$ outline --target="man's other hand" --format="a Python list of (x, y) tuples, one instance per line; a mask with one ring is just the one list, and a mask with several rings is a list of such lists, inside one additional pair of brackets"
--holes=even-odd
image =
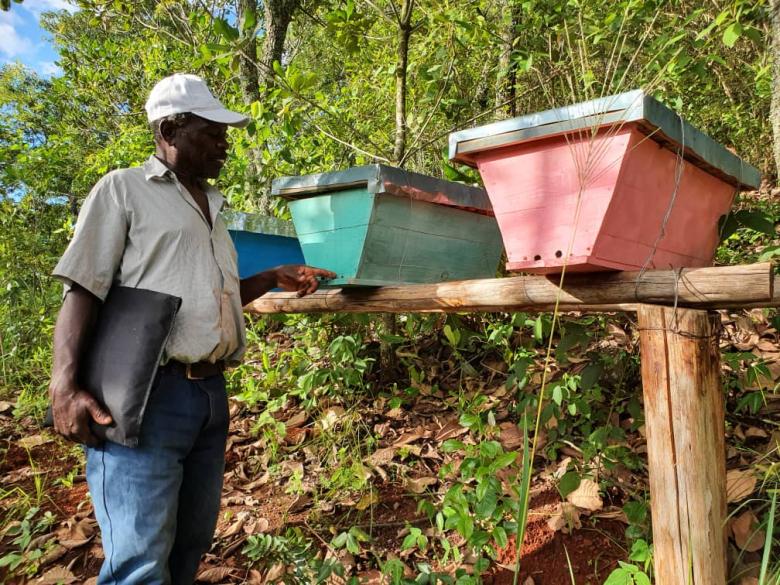
[(100, 444), (100, 439), (91, 432), (90, 425), (92, 420), (101, 425), (109, 425), (112, 421), (112, 417), (89, 393), (76, 387), (72, 387), (60, 389), (53, 387), (49, 389), (52, 405), (52, 411), (55, 431), (66, 439), (91, 446)]
[(319, 288), (319, 279), (331, 279), (336, 278), (336, 274), (330, 271), (305, 265), (283, 265), (274, 269), (276, 275), (277, 287), (290, 292), (297, 292), (297, 296), (301, 297), (314, 292)]

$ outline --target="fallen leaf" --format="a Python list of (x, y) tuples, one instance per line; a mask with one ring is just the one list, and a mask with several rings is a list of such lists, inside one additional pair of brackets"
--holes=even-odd
[(383, 423), (374, 425), (374, 432), (378, 438), (383, 438), (387, 433), (391, 426), (391, 422), (387, 422)]
[(515, 450), (523, 445), (523, 436), (516, 423), (511, 422), (504, 422), (499, 425), (500, 431), (499, 441), (505, 451), (511, 451)]
[(578, 529), (582, 526), (580, 518), (580, 513), (576, 506), (568, 502), (558, 503), (554, 512), (547, 521), (548, 527), (554, 532), (560, 531), (567, 534), (572, 529)]
[(441, 454), (430, 444), (426, 444), (420, 456), (423, 458), (426, 458), (438, 460), (442, 460)]
[(10, 402), (6, 401), (0, 401), (0, 414), (10, 414), (14, 407), (14, 404)]
[(752, 511), (747, 510), (731, 522), (731, 529), (735, 542), (740, 549), (749, 552), (754, 552), (762, 549), (764, 545), (766, 536), (763, 530), (757, 529), (758, 521)]
[(535, 583), (532, 577), (528, 576), (526, 579), (523, 583), (523, 585), (535, 585)]
[(396, 450), (394, 447), (380, 448), (368, 457), (368, 462), (374, 466), (385, 465), (391, 462), (395, 454)]
[(242, 490), (249, 492), (251, 492), (264, 485), (268, 483), (271, 479), (270, 472), (266, 471), (261, 477), (241, 487)]
[(599, 494), (599, 488), (597, 483), (590, 479), (585, 478), (581, 480), (579, 487), (568, 495), (566, 499), (572, 504), (582, 509), (590, 511), (596, 511), (602, 509), (603, 505), (603, 501)]
[(323, 431), (327, 431), (335, 428), (339, 423), (345, 412), (343, 408), (338, 406), (334, 406), (327, 409), (319, 420), (319, 424)]
[(23, 448), (28, 450), (33, 448), (54, 441), (51, 437), (40, 434), (35, 434), (37, 435), (33, 435), (20, 438), (17, 442), (18, 445)]
[(759, 427), (751, 426), (745, 432), (745, 438), (766, 438), (769, 436), (767, 432)]
[(768, 455), (776, 451), (780, 451), (780, 429), (773, 431), (772, 435), (769, 438), (769, 440), (766, 445), (763, 449), (761, 454)]
[(304, 476), (304, 464), (299, 461), (292, 461), (288, 459), (283, 461), (280, 467), (283, 473), (283, 477), (291, 476), (296, 475), (303, 480)]
[(35, 582), (44, 585), (68, 585), (77, 582), (77, 579), (73, 573), (67, 567), (54, 567), (45, 573)]
[(726, 481), (727, 503), (733, 503), (738, 502), (750, 496), (754, 491), (756, 486), (757, 480), (754, 474), (746, 470), (735, 470), (727, 471)]
[(382, 585), (390, 580), (385, 576), (378, 570), (372, 570), (361, 573), (357, 576), (359, 581), (360, 585)]
[(442, 442), (448, 439), (454, 438), (468, 432), (468, 428), (461, 426), (456, 419), (445, 424), (436, 434), (435, 439)]
[(416, 457), (420, 457), (422, 453), (422, 447), (418, 445), (409, 444), (399, 448), (407, 455), (412, 455)]
[(294, 501), (290, 505), (287, 511), (293, 513), (299, 511), (311, 504), (312, 498), (310, 494), (307, 493), (298, 495)]
[(392, 446), (398, 448), (409, 444), (423, 437), (423, 433), (416, 430), (414, 431), (407, 432), (402, 435), (394, 442)]
[(86, 544), (94, 537), (96, 530), (96, 524), (94, 520), (90, 518), (86, 518), (77, 521), (74, 517), (64, 522), (64, 526), (57, 531), (57, 536), (60, 544), (69, 549), (77, 548)]
[(616, 508), (617, 509), (606, 510), (594, 515), (593, 518), (604, 519), (610, 519), (617, 520), (625, 524), (629, 524), (628, 518), (625, 513), (622, 509)]
[(434, 477), (423, 477), (419, 478), (409, 479), (405, 482), (405, 487), (411, 492), (415, 494), (420, 494), (426, 491), (428, 487), (437, 483), (438, 479)]
[(284, 423), (288, 429), (295, 428), (299, 428), (303, 426), (306, 422), (308, 415), (305, 411), (301, 411), (293, 416)]
[(282, 564), (276, 564), (268, 570), (265, 576), (265, 583), (272, 583), (277, 581), (285, 575), (285, 566)]
[(285, 445), (298, 445), (302, 444), (306, 437), (308, 429), (296, 427), (287, 427), (286, 430), (285, 436), (283, 441)]
[(620, 346), (627, 346), (630, 340), (626, 332), (622, 328), (615, 324), (609, 323), (607, 327), (609, 336)]
[(263, 534), (267, 533), (270, 527), (270, 523), (268, 519), (264, 518), (258, 518), (253, 521), (246, 523), (243, 527), (244, 533), (249, 535), (258, 533)]
[(102, 560), (105, 558), (105, 554), (103, 548), (101, 544), (93, 544), (89, 550), (89, 558), (98, 560)]
[(222, 582), (233, 573), (234, 569), (229, 567), (213, 567), (202, 570), (197, 576), (197, 581), (201, 581), (207, 583), (218, 583)]
[[(771, 339), (761, 338), (756, 347), (763, 352), (773, 353), (771, 354), (777, 355), (777, 344), (770, 340)], [(763, 355), (764, 361), (768, 361), (772, 356)]]
[(230, 525), (222, 532), (218, 532), (217, 536), (221, 538), (228, 538), (234, 536), (242, 531), (245, 523), (247, 514), (239, 514), (239, 515), (234, 522)]
[(41, 566), (46, 566), (51, 564), (55, 562), (64, 556), (68, 551), (67, 547), (57, 544), (49, 549), (40, 560), (39, 562)]

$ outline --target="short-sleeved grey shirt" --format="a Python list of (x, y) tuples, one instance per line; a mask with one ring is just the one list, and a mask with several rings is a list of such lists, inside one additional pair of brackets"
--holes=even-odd
[(213, 230), (190, 194), (162, 162), (152, 155), (141, 167), (117, 170), (106, 175), (96, 184), (85, 201), (78, 218), (73, 238), (52, 274), (68, 286), (75, 282), (103, 300), (113, 284), (157, 291), (181, 297), (182, 304), (166, 347), (164, 360), (173, 359), (187, 363), (223, 360), (236, 364), (244, 353), (245, 339), (236, 252), (219, 212), (225, 199), (213, 185), (206, 188)]

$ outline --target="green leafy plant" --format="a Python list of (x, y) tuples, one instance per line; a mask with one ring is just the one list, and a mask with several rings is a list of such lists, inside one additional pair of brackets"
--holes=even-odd
[(276, 565), (284, 566), (284, 570), (281, 580), (290, 585), (308, 585), (312, 583), (322, 584), (327, 582), (333, 575), (344, 577), (344, 567), (334, 559), (327, 559), (323, 560), (317, 557), (311, 543), (307, 541), (298, 533), (290, 531), (287, 536), (279, 536), (268, 534), (255, 534), (248, 537), (247, 542), (241, 552), (255, 565), (265, 568), (270, 568)]
[(619, 561), (619, 567), (612, 571), (603, 585), (651, 585), (651, 581), (649, 576), (637, 566), (632, 564)]
[(37, 517), (40, 511), (39, 507), (31, 507), (27, 511), (22, 520), (10, 524), (6, 531), (7, 536), (13, 537), (11, 543), (14, 549), (0, 557), (0, 567), (6, 567), (13, 574), (19, 574), (34, 575), (38, 570), (39, 562), (45, 553), (46, 546), (35, 545), (37, 541), (35, 537), (46, 532), (56, 520), (51, 512), (47, 511), (41, 516)]
[(331, 546), (337, 549), (345, 549), (349, 552), (355, 555), (359, 555), (362, 551), (361, 543), (365, 543), (370, 542), (371, 537), (358, 527), (354, 526), (349, 528), (349, 530), (341, 532), (332, 539)]
[(518, 508), (516, 499), (506, 496), (496, 475), (499, 471), (514, 467), (518, 453), (505, 452), (498, 441), (484, 441), (476, 445), (469, 445), (457, 440), (451, 439), (444, 442), (442, 449), (446, 452), (463, 452), (464, 458), (460, 467), (460, 481), (455, 483), (445, 494), (440, 511), (435, 513), (434, 521), (439, 533), (454, 529), (463, 537), (476, 556), (475, 570), (482, 573), (490, 563), (484, 555), (495, 559), (497, 547), (507, 547), (508, 535), (516, 531), (516, 525), (507, 519), (516, 516)]

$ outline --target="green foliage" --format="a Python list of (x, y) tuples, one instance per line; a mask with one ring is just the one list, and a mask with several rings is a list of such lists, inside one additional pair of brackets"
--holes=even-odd
[[(506, 519), (517, 516), (518, 504), (516, 499), (505, 494), (497, 477), (499, 470), (513, 469), (518, 456), (516, 452), (505, 452), (498, 441), (484, 441), (476, 445), (469, 445), (457, 440), (451, 439), (444, 442), (442, 449), (446, 452), (463, 452), (464, 458), (459, 469), (460, 479), (445, 494), (441, 511), (435, 513), (434, 521), (439, 531), (443, 532), (455, 529), (466, 541), (469, 547), (478, 556), (474, 568), (483, 572), (487, 566), (486, 553), (491, 559), (496, 557), (496, 547), (506, 547), (509, 534), (516, 532), (516, 524)], [(421, 546), (418, 539), (415, 544)]]
[(22, 520), (10, 524), (5, 531), (6, 535), (12, 537), (11, 543), (14, 548), (0, 558), (0, 568), (6, 567), (11, 575), (25, 575), (32, 576), (37, 572), (40, 561), (46, 551), (45, 545), (36, 545), (35, 537), (45, 533), (55, 520), (51, 512), (47, 511), (40, 517), (36, 518), (41, 510), (37, 507), (31, 507), (26, 513)]
[(332, 539), (331, 544), (335, 549), (345, 549), (356, 556), (362, 552), (361, 543), (365, 543), (370, 541), (371, 537), (359, 528), (352, 526), (349, 530), (341, 532)]
[(635, 565), (619, 561), (619, 567), (612, 572), (604, 583), (604, 585), (651, 585), (651, 581), (647, 574)]
[(308, 585), (312, 583), (320, 584), (328, 582), (333, 576), (344, 577), (344, 567), (334, 559), (322, 560), (313, 555), (311, 548), (311, 543), (307, 541), (298, 533), (290, 531), (287, 536), (277, 536), (269, 534), (254, 534), (249, 536), (246, 544), (242, 550), (243, 554), (255, 564), (263, 568), (270, 568), (276, 565), (281, 565), (285, 567), (285, 574), (281, 577), (282, 581), (288, 585)]

